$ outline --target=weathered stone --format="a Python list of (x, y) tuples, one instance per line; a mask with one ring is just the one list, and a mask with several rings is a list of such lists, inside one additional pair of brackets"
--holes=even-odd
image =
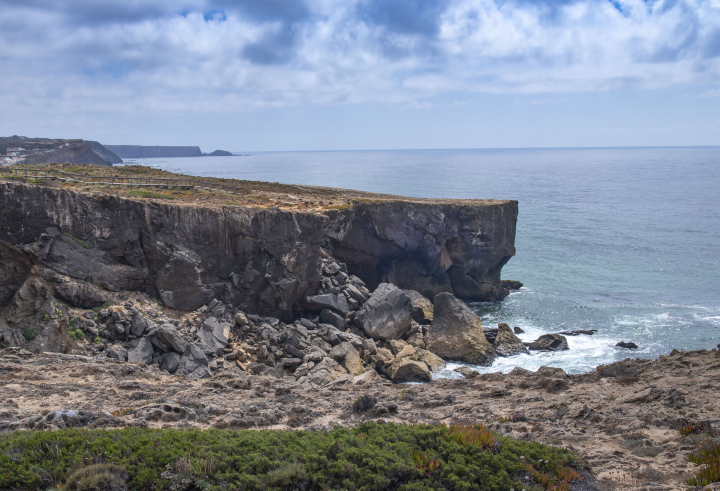
[(622, 341), (618, 343), (615, 346), (622, 348), (631, 349), (638, 349), (638, 345), (632, 342), (628, 342)]
[(479, 372), (475, 370), (470, 369), (470, 368), (465, 366), (461, 366), (453, 370), (456, 372), (462, 374), (464, 378), (473, 378), (478, 376)]
[(134, 346), (128, 351), (128, 362), (132, 363), (141, 362), (148, 365), (152, 364), (153, 352), (152, 344), (146, 338), (142, 338), (133, 342)]
[(429, 368), (433, 372), (438, 372), (444, 368), (446, 364), (444, 360), (435, 354), (427, 350), (423, 349), (416, 349), (416, 356), (417, 360), (425, 363)]
[(502, 280), (501, 283), (502, 286), (510, 290), (518, 290), (522, 288), (524, 284), (519, 281), (513, 280)]
[(344, 318), (336, 313), (329, 309), (324, 309), (320, 315), (320, 321), (331, 325), (339, 329), (344, 330), (346, 327), (346, 323)]
[(326, 357), (319, 363), (313, 367), (308, 376), (311, 382), (317, 385), (321, 386), (333, 381), (339, 377), (348, 373), (345, 369), (334, 360), (328, 357)]
[(374, 340), (365, 338), (367, 339), (362, 339), (362, 347), (363, 351), (369, 355), (374, 355), (377, 351), (377, 347)]
[(355, 384), (362, 383), (373, 383), (378, 382), (382, 380), (381, 376), (374, 369), (370, 369), (355, 377), (353, 381)]
[(409, 297), (400, 289), (389, 283), (381, 283), (357, 314), (354, 320), (355, 324), (362, 328), (368, 336), (377, 339), (399, 339), (410, 329), (411, 315), (411, 302)]
[(177, 373), (192, 379), (199, 379), (212, 377), (212, 374), (208, 367), (208, 360), (201, 347), (193, 343), (188, 343), (186, 346), (181, 358), (177, 371)]
[(135, 336), (140, 336), (147, 330), (151, 329), (154, 325), (154, 323), (142, 315), (140, 314), (136, 314), (133, 316), (130, 333)]
[(159, 326), (155, 331), (154, 335), (157, 338), (168, 346), (174, 351), (178, 353), (184, 353), (187, 342), (179, 335), (175, 326), (169, 323), (166, 323)]
[(402, 290), (411, 299), (412, 307), (412, 318), (417, 322), (423, 324), (429, 324), (432, 322), (434, 309), (433, 304), (430, 300), (415, 290)]
[(425, 340), (423, 334), (419, 332), (414, 334), (413, 334), (407, 338), (407, 343), (415, 347), (421, 348), (425, 348), (426, 346)]
[(161, 370), (167, 371), (171, 373), (175, 373), (178, 369), (181, 357), (178, 353), (172, 352), (168, 352), (163, 355), (163, 360), (160, 366)]
[(397, 383), (408, 382), (428, 382), (433, 380), (428, 367), (425, 363), (405, 358), (397, 358), (391, 363), (383, 368), (392, 381)]
[(525, 332), (524, 330), (517, 326), (516, 325), (513, 329), (514, 333), (517, 334), (521, 334)]
[(128, 358), (128, 352), (125, 348), (118, 344), (117, 344), (106, 347), (106, 357), (110, 358), (125, 362)]
[(335, 294), (325, 294), (321, 295), (316, 295), (311, 297), (307, 297), (306, 301), (307, 309), (319, 311), (325, 309), (329, 309), (343, 316), (347, 315), (349, 309), (344, 296)]
[(530, 350), (545, 351), (556, 351), (567, 350), (569, 349), (566, 338), (559, 334), (546, 334), (541, 336), (527, 346)]
[(433, 322), (426, 336), (426, 344), (428, 350), (445, 359), (463, 361), (469, 363), (487, 366), (491, 365), (496, 356), (494, 349), (487, 340), (483, 332), (480, 320), (465, 303), (459, 300), (449, 293), (440, 293), (435, 298)]
[(244, 313), (240, 312), (237, 312), (234, 317), (234, 322), (236, 327), (240, 327), (244, 326), (248, 324), (248, 320)]
[(352, 344), (347, 342), (344, 342), (340, 345), (345, 347), (347, 351), (346, 355), (341, 363), (344, 368), (352, 375), (358, 375), (363, 373), (364, 369), (361, 358), (359, 353)]
[(204, 345), (216, 354), (220, 354), (227, 345), (230, 334), (230, 324), (218, 321), (215, 317), (211, 317), (206, 319), (198, 333), (203, 345)]
[(509, 325), (505, 323), (499, 323), (497, 335), (493, 344), (494, 347), (498, 356), (507, 357), (522, 353), (527, 353), (527, 349), (523, 342), (515, 335)]
[(367, 301), (367, 297), (362, 293), (358, 287), (353, 284), (349, 284), (345, 286), (345, 290), (352, 299), (353, 299), (361, 306)]

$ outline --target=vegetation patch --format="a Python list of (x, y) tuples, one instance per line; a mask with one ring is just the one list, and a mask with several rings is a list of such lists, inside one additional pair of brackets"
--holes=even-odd
[(128, 195), (133, 197), (146, 198), (160, 199), (173, 200), (177, 198), (168, 194), (160, 193), (153, 191), (142, 189), (134, 189), (127, 192)]
[[(525, 462), (542, 463), (535, 473), (547, 490), (546, 483), (560, 484), (580, 477), (570, 467), (579, 465), (576, 457), (567, 450), (498, 436), (483, 427), (449, 427), (438, 425), (407, 425), (366, 423), (354, 428), (338, 428), (328, 431), (252, 431), (130, 428), (119, 430), (64, 429), (52, 432), (17, 432), (0, 436), (0, 489), (38, 490), (61, 486), (67, 489), (80, 489), (79, 481), (112, 483), (119, 488), (127, 478), (128, 489), (280, 490), (284, 489), (409, 490), (494, 490), (523, 489), (520, 479), (530, 474)], [(89, 470), (88, 465), (104, 465)]]
[(77, 238), (67, 232), (63, 234), (63, 235), (78, 244), (82, 247), (88, 249), (90, 248), (90, 245), (86, 242), (78, 238)]

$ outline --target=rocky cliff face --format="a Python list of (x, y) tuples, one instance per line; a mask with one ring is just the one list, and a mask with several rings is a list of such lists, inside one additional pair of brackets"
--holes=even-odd
[(379, 282), (391, 282), (403, 288), (412, 288), (430, 297), (441, 291), (450, 291), (464, 299), (500, 301), (507, 293), (500, 283), (500, 269), (514, 253), (517, 201), (451, 202), (400, 202), (365, 203), (320, 214), (234, 206), (212, 207), (125, 199), (113, 196), (84, 194), (57, 188), (39, 187), (16, 183), (0, 183), (0, 278), (0, 309), (8, 306), (28, 282), (37, 280), (39, 267), (58, 284), (65, 284), (64, 293), (51, 292), (72, 303), (87, 295), (102, 303), (102, 291), (144, 291), (174, 309), (193, 311), (215, 297), (246, 311), (288, 319), (305, 310), (304, 298), (317, 292), (321, 276), (321, 259), (333, 256), (347, 264), (349, 272), (365, 280), (372, 291)]
[(27, 164), (62, 163), (70, 163), (84, 165), (91, 164), (111, 167), (114, 162), (121, 159), (98, 143), (87, 141), (72, 141), (61, 147), (52, 149), (48, 152), (39, 152), (28, 156), (22, 163)]
[(104, 145), (107, 149), (113, 152), (122, 158), (159, 158), (182, 157), (189, 157), (202, 156), (202, 152), (198, 146), (150, 146), (128, 145)]

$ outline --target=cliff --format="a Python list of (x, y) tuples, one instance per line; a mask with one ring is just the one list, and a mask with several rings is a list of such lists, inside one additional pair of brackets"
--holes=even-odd
[(200, 148), (196, 146), (149, 146), (127, 145), (105, 145), (105, 147), (116, 154), (123, 159), (136, 158), (160, 158), (183, 157), (190, 157), (203, 156)]
[(0, 182), (0, 241), (5, 255), (15, 259), (2, 262), (0, 274), (6, 291), (0, 293), (0, 309), (31, 276), (29, 265), (39, 265), (77, 281), (89, 291), (142, 291), (162, 300), (167, 306), (187, 311), (196, 309), (215, 297), (244, 310), (288, 319), (303, 310), (303, 298), (316, 292), (321, 276), (321, 258), (331, 255), (348, 264), (349, 273), (359, 276), (373, 289), (379, 282), (390, 281), (403, 288), (413, 288), (431, 298), (438, 292), (450, 291), (464, 299), (496, 301), (508, 295), (500, 282), (500, 270), (514, 253), (517, 201), (402, 201), (370, 202), (318, 212), (288, 211), (272, 208), (233, 206), (206, 206), (180, 202), (170, 204), (151, 200), (129, 199), (107, 194), (88, 194), (55, 187), (41, 187), (11, 182)]
[(21, 164), (28, 164), (69, 163), (76, 165), (92, 165), (111, 166), (115, 163), (122, 163), (122, 159), (96, 141), (88, 141), (77, 139), (67, 140), (61, 139), (33, 138), (13, 136), (14, 137), (0, 137), (0, 153), (5, 154), (9, 147), (18, 146), (24, 149), (20, 152), (22, 159)]

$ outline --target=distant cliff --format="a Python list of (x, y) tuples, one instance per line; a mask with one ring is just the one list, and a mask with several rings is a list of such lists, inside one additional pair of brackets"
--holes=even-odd
[(180, 157), (195, 157), (203, 155), (198, 146), (149, 146), (127, 145), (105, 145), (105, 147), (116, 154), (123, 159), (136, 158), (157, 158)]
[[(99, 143), (79, 140), (66, 143), (56, 148), (46, 151), (42, 151), (28, 155), (21, 163), (26, 164), (67, 163), (86, 165), (91, 164), (111, 167), (113, 163), (123, 162), (118, 156), (105, 149)], [(101, 150), (95, 150), (96, 147)]]

